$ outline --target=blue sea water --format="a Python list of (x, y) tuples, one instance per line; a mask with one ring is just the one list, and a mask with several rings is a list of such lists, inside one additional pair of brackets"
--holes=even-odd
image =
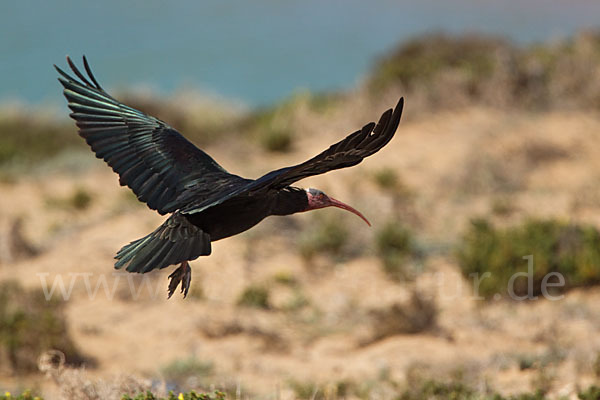
[(72, 1), (65, 0), (3, 0), (0, 5), (0, 102), (16, 100), (31, 104), (62, 103), (53, 63), (64, 67), (66, 53), (78, 59), (83, 54), (87, 55), (98, 78), (108, 88), (149, 87), (161, 94), (169, 94), (182, 89), (194, 88), (220, 96), (239, 100), (251, 106), (265, 105), (287, 96), (296, 90), (307, 89), (314, 91), (344, 89), (354, 85), (363, 78), (376, 58), (384, 54), (399, 42), (426, 32), (480, 32), (503, 35), (515, 41), (524, 43), (568, 36), (579, 30), (600, 25), (600, 2), (593, 0), (506, 0), (502, 1), (458, 0), (183, 0), (176, 1), (138, 0)]

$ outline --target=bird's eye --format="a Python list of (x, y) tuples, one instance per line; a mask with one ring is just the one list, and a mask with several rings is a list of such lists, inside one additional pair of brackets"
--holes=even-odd
[(322, 193), (321, 192), (318, 196), (319, 199), (322, 200), (324, 199), (324, 194)]

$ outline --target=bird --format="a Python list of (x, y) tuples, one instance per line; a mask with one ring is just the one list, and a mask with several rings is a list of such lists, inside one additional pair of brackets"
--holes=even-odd
[(304, 162), (272, 171), (256, 179), (248, 179), (228, 172), (209, 155), (197, 147), (165, 122), (120, 102), (107, 93), (97, 81), (86, 59), (83, 55), (84, 75), (68, 55), (67, 62), (75, 78), (54, 64), (59, 80), (80, 136), (85, 140), (97, 157), (104, 160), (119, 176), (119, 185), (129, 187), (141, 202), (168, 218), (151, 233), (124, 246), (116, 254), (114, 268), (142, 274), (180, 264), (169, 276), (168, 299), (180, 286), (183, 297), (187, 296), (191, 282), (190, 261), (211, 254), (211, 243), (247, 231), (268, 216), (282, 216), (330, 207), (336, 207), (355, 214), (371, 226), (366, 217), (359, 211), (317, 189), (295, 187), (294, 183), (304, 178), (359, 164), (363, 159), (377, 152), (391, 140), (398, 128), (404, 104), (404, 97), (400, 98), (395, 107), (384, 112), (377, 123), (370, 122), (314, 157)]

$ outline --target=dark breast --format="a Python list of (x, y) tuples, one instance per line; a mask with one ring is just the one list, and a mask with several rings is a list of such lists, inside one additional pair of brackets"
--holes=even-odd
[(308, 205), (306, 195), (303, 189), (287, 188), (283, 190), (273, 190), (259, 196), (244, 196), (236, 197), (196, 214), (187, 215), (188, 220), (210, 235), (212, 242), (246, 231), (270, 215), (286, 215), (305, 210)]

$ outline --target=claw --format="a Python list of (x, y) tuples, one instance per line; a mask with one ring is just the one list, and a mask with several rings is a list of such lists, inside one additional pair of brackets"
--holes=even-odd
[(170, 281), (168, 287), (168, 297), (169, 300), (181, 282), (181, 292), (184, 298), (187, 296), (189, 289), (191, 281), (191, 269), (188, 262), (184, 261), (173, 273), (169, 275)]

